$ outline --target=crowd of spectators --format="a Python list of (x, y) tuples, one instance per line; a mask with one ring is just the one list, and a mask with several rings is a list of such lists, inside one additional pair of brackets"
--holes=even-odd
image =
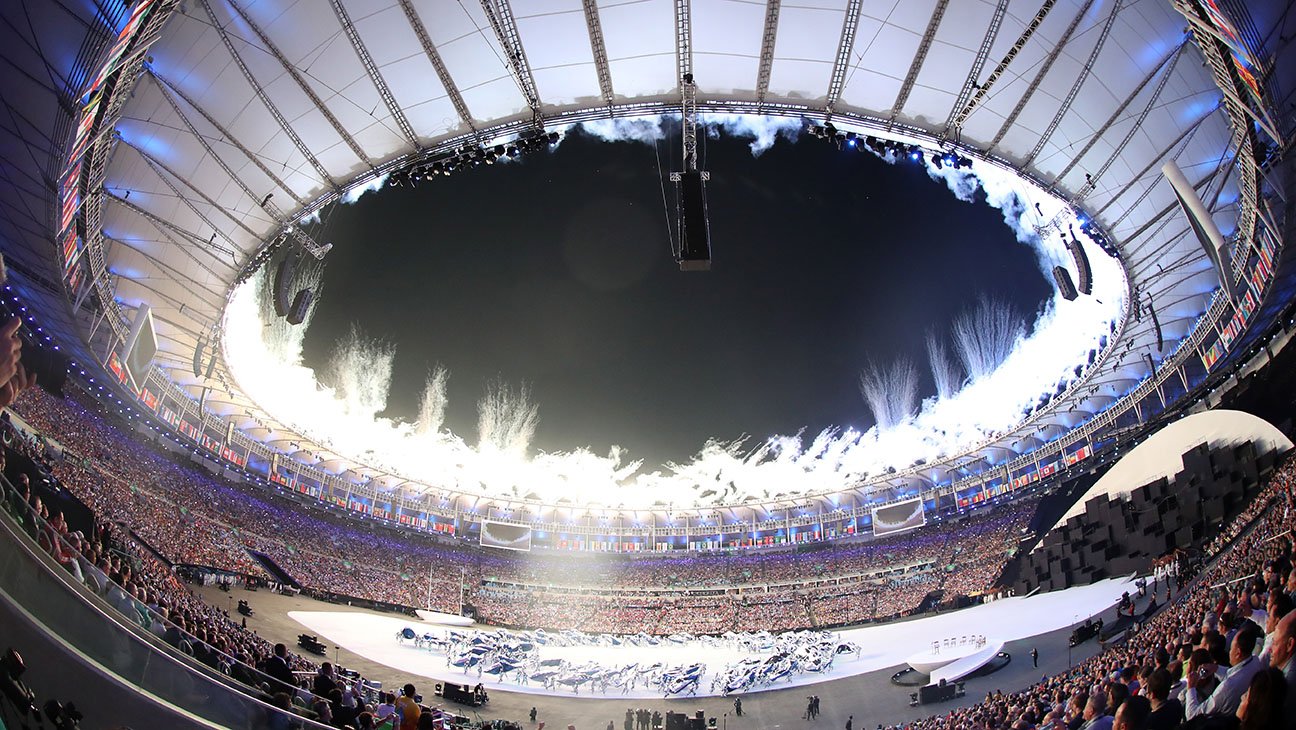
[[(916, 609), (931, 592), (976, 594), (991, 588), (1034, 505), (1016, 505), (958, 522), (934, 523), (913, 532), (868, 541), (830, 542), (797, 550), (635, 555), (568, 553), (498, 554), (350, 517), (343, 509), (310, 508), (271, 490), (229, 483), (188, 461), (187, 454), (168, 454), (97, 412), (97, 403), (73, 388), (63, 401), (35, 391), (17, 409), (35, 429), (62, 444), (66, 457), (52, 467), (55, 475), (94, 511), (121, 525), (171, 563), (202, 566), (276, 580), (256, 554), (265, 556), (304, 588), (361, 599), (459, 613), (462, 600), (472, 604), (482, 620), (502, 625), (617, 632), (710, 633), (758, 624), (768, 615), (781, 629), (841, 625), (900, 616)], [(717, 590), (718, 596), (684, 596), (682, 591)], [(755, 593), (792, 592), (794, 597), (769, 598)]]
[[(43, 441), (16, 439), (13, 450), (43, 465), (97, 514), (89, 530), (74, 530), (62, 514), (46, 505), (23, 473), (3, 501), (7, 511), (61, 567), (133, 622), (194, 660), (252, 686), (273, 705), (338, 727), (372, 727), (397, 712), (418, 717), (412, 685), (402, 698), (367, 693), (361, 679), (345, 679), (327, 662), (319, 666), (263, 639), (188, 590), (167, 562), (206, 565), (250, 575), (267, 572), (252, 551), (268, 555), (284, 569), (336, 592), (420, 605), (418, 589), (445, 599), (452, 581), (420, 583), (419, 570), (441, 560), (460, 568), (460, 582), (473, 578), (473, 597), (503, 622), (538, 626), (569, 621), (591, 630), (717, 633), (731, 628), (776, 630), (810, 624), (844, 623), (905, 613), (940, 591), (972, 594), (990, 586), (1025, 519), (1024, 507), (871, 543), (850, 544), (785, 555), (683, 556), (620, 559), (581, 566), (574, 580), (569, 561), (508, 559), (349, 525), (344, 518), (302, 513), (281, 497), (237, 488), (154, 451), (96, 414), (88, 403), (56, 401), (36, 394), (25, 399), (25, 418), (65, 447), (56, 460)], [(899, 726), (907, 730), (1155, 730), (1183, 727), (1238, 727), (1245, 730), (1290, 727), (1296, 719), (1296, 559), (1291, 528), (1296, 512), (1296, 459), (1285, 461), (1254, 500), (1205, 545), (1206, 568), (1190, 583), (1163, 586), (1174, 599), (1087, 661), (1018, 692), (992, 692), (980, 703)], [(536, 590), (540, 586), (587, 586), (602, 579), (612, 586), (718, 588), (714, 593), (630, 596)], [(0, 347), (0, 399), (8, 406), (29, 383), (13, 352)], [(880, 581), (856, 568), (903, 564)]]
[(1296, 459), (1289, 459), (1274, 473), (1260, 495), (1208, 542), (1205, 551), (1208, 562), (1200, 576), (1177, 592), (1174, 583), (1153, 584), (1152, 593), (1171, 592), (1174, 600), (1132, 630), (1126, 640), (1109, 642), (1097, 656), (1018, 692), (992, 692), (978, 704), (897, 726), (895, 730), (1055, 730), (1089, 728), (1127, 730), (1170, 730), (1181, 727), (1262, 729), (1292, 727), (1296, 722), (1296, 616), (1292, 609), (1296, 591), (1292, 529), (1296, 513)]

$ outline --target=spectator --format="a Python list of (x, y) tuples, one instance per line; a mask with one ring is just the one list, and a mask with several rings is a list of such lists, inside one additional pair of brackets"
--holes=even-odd
[(1254, 674), (1236, 712), (1242, 730), (1265, 730), (1278, 727), (1285, 723), (1289, 726), (1296, 722), (1296, 718), (1284, 713), (1284, 706), (1288, 698), (1288, 687), (1282, 674), (1274, 668), (1264, 668)]
[(400, 719), (399, 730), (418, 730), (421, 709), (416, 699), (416, 687), (411, 683), (406, 683), (402, 689), (402, 695), (396, 700), (395, 710)]

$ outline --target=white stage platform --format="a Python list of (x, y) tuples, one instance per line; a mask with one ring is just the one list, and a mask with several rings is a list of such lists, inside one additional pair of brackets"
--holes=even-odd
[[(985, 654), (985, 649), (992, 648), (988, 656), (992, 656), (1002, 649), (1004, 642), (991, 640), (983, 634), (973, 634), (960, 636), (933, 640), (928, 648), (907, 658), (908, 665), (920, 673), (931, 675), (943, 667), (957, 663), (961, 666), (969, 664), (966, 660)], [(988, 658), (964, 672), (964, 675), (983, 665)], [(948, 672), (942, 672), (940, 676), (950, 679)]]
[[(902, 665), (916, 653), (930, 650), (932, 640), (993, 630), (995, 639), (986, 650), (1005, 642), (1031, 637), (1071, 626), (1116, 604), (1123, 592), (1135, 590), (1132, 579), (1113, 579), (1067, 590), (1008, 599), (915, 620), (837, 631), (836, 635), (841, 642), (853, 642), (862, 649), (860, 656), (840, 655), (828, 671), (801, 675), (757, 691), (808, 685)], [(571, 697), (573, 692), (501, 680), (489, 674), (478, 677), (476, 669), (466, 671), (448, 665), (446, 655), (396, 642), (396, 633), (408, 626), (421, 633), (447, 630), (403, 617), (365, 613), (294, 611), (288, 615), (308, 630), (352, 652), (406, 674), (455, 683), (484, 684), (486, 689)], [(765, 655), (733, 649), (673, 644), (653, 647), (624, 646), (541, 647), (542, 659), (564, 659), (576, 663), (594, 662), (606, 667), (659, 662), (667, 666), (687, 665), (701, 660), (707, 663), (706, 673), (698, 687), (697, 696), (720, 694), (711, 691), (712, 679), (729, 664), (750, 658), (765, 659)], [(663, 695), (640, 688), (624, 694), (618, 688), (606, 695), (589, 693), (588, 687), (575, 696), (653, 698)]]
[(447, 626), (454, 626), (467, 627), (472, 626), (473, 621), (463, 616), (420, 609), (416, 611), (418, 615), (423, 622)]

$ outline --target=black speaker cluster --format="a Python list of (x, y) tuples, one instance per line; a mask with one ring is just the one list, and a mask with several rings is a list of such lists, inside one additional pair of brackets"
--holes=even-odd
[(294, 251), (289, 253), (280, 261), (274, 277), (273, 298), (275, 312), (277, 316), (285, 318), (290, 325), (298, 325), (304, 322), (314, 298), (314, 292), (307, 288), (300, 289), (293, 293), (293, 289), (300, 257), (298, 252)]
[(1065, 267), (1058, 265), (1053, 268), (1052, 273), (1059, 293), (1068, 301), (1073, 301), (1077, 299), (1078, 293), (1069, 271)]
[(1262, 479), (1274, 469), (1279, 454), (1271, 450), (1259, 454), (1253, 442), (1213, 449), (1204, 443), (1182, 455), (1184, 468), (1170, 479), (1162, 478), (1134, 489), (1126, 499), (1097, 496), (1084, 503), (1085, 511), (1046, 533), (1039, 548), (1023, 556), (1016, 589), (1021, 596), (1035, 589), (1056, 590), (1150, 569), (1151, 561), (1178, 549), (1198, 548), (1214, 536), (1225, 519), (1239, 512), (1261, 487)]
[(430, 158), (426, 158), (390, 174), (386, 183), (395, 187), (416, 186), (418, 182), (427, 181), (439, 176), (447, 176), (465, 170), (494, 164), (506, 158), (516, 158), (522, 155), (550, 148), (558, 143), (561, 138), (558, 132), (545, 132), (541, 131), (519, 137), (512, 142), (493, 145), (467, 145), (455, 151)]
[(1076, 288), (1080, 294), (1088, 295), (1092, 294), (1092, 274), (1089, 259), (1078, 239), (1073, 237), (1068, 241), (1067, 246), (1073, 258), (1078, 277)]

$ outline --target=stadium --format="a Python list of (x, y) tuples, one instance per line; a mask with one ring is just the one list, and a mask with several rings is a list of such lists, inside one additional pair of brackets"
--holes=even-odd
[(1289, 251), (1294, 113), (1290, 6), (1229, 0), (989, 1), (469, 0), (18, 0), (4, 6), (3, 247), (4, 552), (0, 727), (26, 727), (691, 727), (836, 723), (840, 728), (1176, 727), (1197, 721), (1288, 728), (1296, 717), (1296, 571), (1292, 570), (1293, 255)]

